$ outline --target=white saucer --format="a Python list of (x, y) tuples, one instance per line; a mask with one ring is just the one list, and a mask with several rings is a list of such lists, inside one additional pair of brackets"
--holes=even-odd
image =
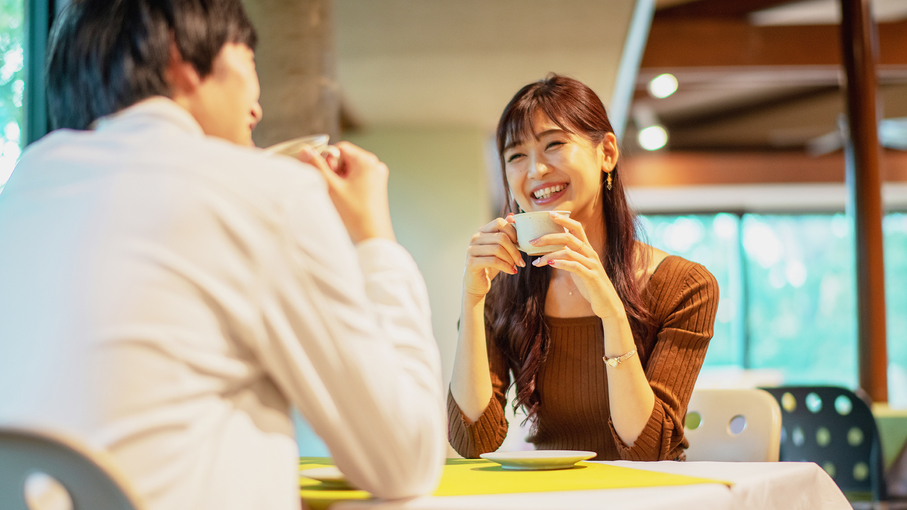
[(537, 450), (533, 451), (496, 452), (481, 454), (480, 457), (500, 464), (504, 469), (517, 470), (542, 470), (565, 469), (574, 467), (577, 462), (593, 458), (597, 456), (596, 452), (586, 451), (554, 450)]
[(327, 467), (312, 468), (299, 471), (299, 475), (319, 481), (325, 489), (336, 490), (343, 490), (356, 489), (348, 481), (340, 470), (332, 465)]
[(325, 134), (316, 134), (297, 138), (276, 144), (264, 149), (267, 154), (275, 154), (279, 153), (293, 157), (297, 157), (298, 154), (306, 148), (309, 147), (316, 151), (323, 151), (327, 146), (329, 139), (329, 135)]

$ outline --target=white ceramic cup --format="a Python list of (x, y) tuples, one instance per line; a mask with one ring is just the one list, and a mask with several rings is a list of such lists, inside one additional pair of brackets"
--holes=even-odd
[[(547, 234), (566, 232), (566, 229), (554, 222), (550, 215), (550, 211), (539, 211), (516, 214), (513, 216), (518, 240), (518, 248), (522, 251), (530, 255), (540, 255), (564, 249), (564, 245), (556, 245), (534, 246), (528, 242)], [(552, 211), (564, 216), (569, 216), (570, 211)]]

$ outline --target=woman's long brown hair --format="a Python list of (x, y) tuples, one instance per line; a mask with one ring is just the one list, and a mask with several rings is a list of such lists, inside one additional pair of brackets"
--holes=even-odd
[[(535, 267), (530, 264), (530, 256), (523, 254), (526, 265), (516, 276), (497, 277), (494, 281), (486, 301), (485, 318), (493, 339), (508, 359), (514, 370), (517, 397), (513, 407), (523, 406), (527, 412), (527, 419), (534, 419), (541, 403), (536, 383), (539, 370), (544, 362), (550, 335), (544, 317), (545, 301), (551, 277), (551, 267)], [(525, 86), (516, 94), (504, 110), (497, 128), (497, 146), (506, 196), (510, 195), (503, 154), (505, 145), (534, 135), (532, 119), (536, 112), (542, 112), (563, 130), (583, 136), (598, 145), (613, 130), (602, 102), (592, 90), (577, 80), (552, 74), (545, 79)], [(654, 326), (652, 316), (644, 305), (636, 275), (635, 251), (637, 226), (636, 218), (627, 203), (620, 173), (616, 165), (612, 172), (612, 189), (608, 190), (604, 171), (601, 178), (602, 218), (606, 239), (602, 264), (625, 308), (640, 359), (648, 359), (643, 344)], [(519, 211), (516, 202), (511, 199), (504, 209), (504, 214)]]

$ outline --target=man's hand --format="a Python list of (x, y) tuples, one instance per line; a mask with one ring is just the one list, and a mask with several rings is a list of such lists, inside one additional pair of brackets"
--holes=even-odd
[(323, 156), (310, 149), (306, 149), (299, 156), (300, 161), (310, 164), (320, 171), (327, 182), (331, 198), (354, 243), (375, 237), (382, 237), (396, 241), (390, 218), (387, 188), (389, 171), (387, 166), (374, 155), (348, 142), (340, 142)]

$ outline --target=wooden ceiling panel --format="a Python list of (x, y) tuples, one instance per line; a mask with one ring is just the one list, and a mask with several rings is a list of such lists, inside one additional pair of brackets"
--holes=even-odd
[(671, 5), (657, 10), (656, 19), (696, 17), (733, 17), (742, 18), (753, 12), (789, 3), (793, 0), (702, 0), (678, 5)]
[[(841, 64), (840, 36), (838, 27), (833, 25), (788, 26), (754, 26), (743, 19), (657, 19), (653, 22), (642, 62), (642, 68), (711, 67), (742, 66), (808, 66)], [(886, 66), (907, 66), (907, 21), (879, 24), (879, 64)]]

